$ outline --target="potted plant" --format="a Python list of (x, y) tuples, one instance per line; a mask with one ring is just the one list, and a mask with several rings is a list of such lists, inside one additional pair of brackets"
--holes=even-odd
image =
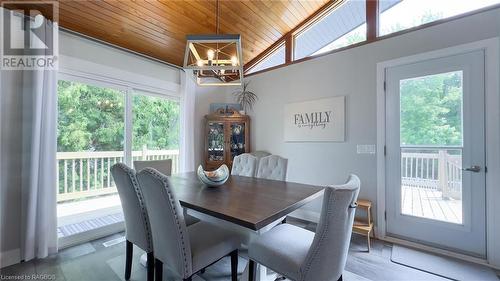
[(244, 114), (250, 110), (254, 109), (253, 108), (254, 103), (256, 102), (258, 98), (256, 94), (248, 90), (248, 85), (249, 87), (250, 82), (243, 82), (243, 84), (241, 88), (233, 92), (233, 95), (238, 103), (242, 106), (242, 111), (239, 113)]

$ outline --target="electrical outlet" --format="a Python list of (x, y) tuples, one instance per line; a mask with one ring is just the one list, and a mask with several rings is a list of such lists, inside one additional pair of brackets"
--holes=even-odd
[(376, 152), (376, 146), (374, 145), (357, 145), (357, 154), (375, 154)]

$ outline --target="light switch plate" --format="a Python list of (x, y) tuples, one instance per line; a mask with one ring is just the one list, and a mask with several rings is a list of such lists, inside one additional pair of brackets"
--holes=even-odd
[(357, 154), (375, 154), (376, 152), (376, 145), (357, 145)]

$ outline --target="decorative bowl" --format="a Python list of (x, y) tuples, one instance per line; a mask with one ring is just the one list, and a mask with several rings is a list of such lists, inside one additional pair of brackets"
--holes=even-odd
[(229, 177), (229, 171), (228, 167), (224, 164), (217, 169), (213, 171), (204, 171), (202, 165), (199, 165), (197, 172), (197, 175), (201, 182), (208, 186), (209, 187), (214, 187), (219, 186), (225, 183)]

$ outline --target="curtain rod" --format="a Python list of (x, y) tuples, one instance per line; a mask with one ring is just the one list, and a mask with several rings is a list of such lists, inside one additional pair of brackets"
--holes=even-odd
[(59, 31), (60, 30), (66, 33), (92, 41), (98, 43), (105, 45), (109, 47), (113, 48), (132, 54), (139, 56), (143, 58), (163, 64), (164, 64), (170, 67), (184, 71), (185, 71), (183, 68), (171, 63), (166, 62), (161, 60), (141, 53), (122, 47), (116, 45), (96, 38), (62, 27), (59, 27)]

